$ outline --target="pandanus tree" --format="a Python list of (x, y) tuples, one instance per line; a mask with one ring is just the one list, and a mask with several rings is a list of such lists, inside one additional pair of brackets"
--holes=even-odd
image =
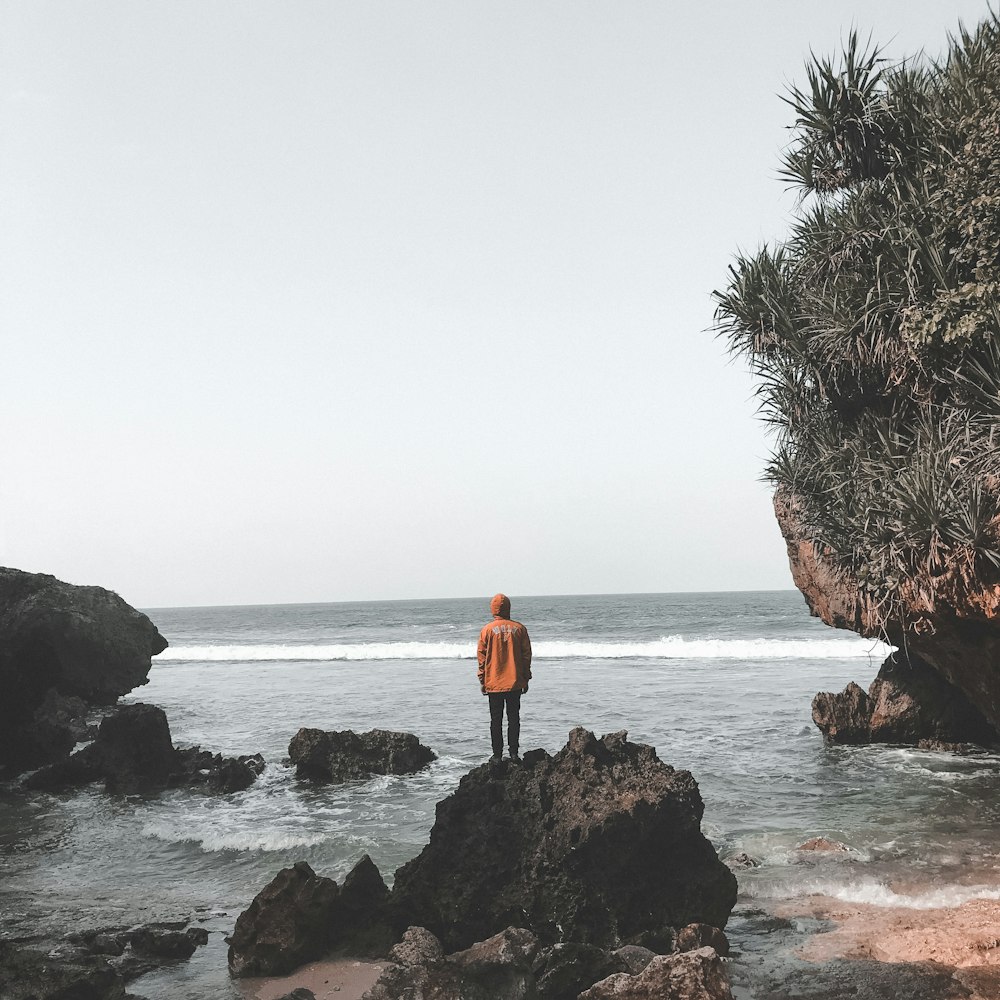
[(746, 357), (757, 382), (761, 412), (774, 432), (774, 450), (765, 475), (794, 503), (801, 529), (826, 558), (854, 579), (883, 620), (907, 626), (904, 593), (919, 589), (928, 605), (945, 585), (952, 597), (1000, 581), (1000, 73), (1000, 20), (992, 15), (973, 31), (959, 29), (938, 61), (922, 57), (895, 63), (851, 33), (837, 59), (813, 58), (806, 70), (806, 84), (785, 97), (796, 117), (780, 173), (799, 193), (794, 221), (785, 242), (736, 258), (727, 288), (715, 293), (717, 325), (733, 352)]

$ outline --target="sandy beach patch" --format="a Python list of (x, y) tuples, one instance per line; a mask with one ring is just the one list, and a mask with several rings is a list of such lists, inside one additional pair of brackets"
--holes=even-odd
[(783, 917), (808, 916), (834, 922), (833, 929), (813, 935), (800, 949), (799, 954), (808, 961), (824, 962), (836, 958), (865, 958), (885, 962), (931, 962), (956, 968), (1000, 967), (1000, 900), (974, 899), (954, 907), (923, 909), (884, 907), (861, 903), (847, 903), (827, 896), (815, 896), (786, 903), (775, 910)]
[(341, 958), (309, 963), (288, 976), (278, 977), (247, 978), (239, 981), (239, 987), (246, 1000), (276, 1000), (297, 988), (304, 987), (312, 991), (318, 1000), (358, 1000), (375, 983), (384, 967), (384, 964)]

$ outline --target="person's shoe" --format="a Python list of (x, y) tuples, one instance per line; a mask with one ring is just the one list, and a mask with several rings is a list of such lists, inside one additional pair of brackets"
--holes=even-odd
[(519, 764), (521, 763), (521, 758), (517, 752), (510, 752), (510, 759), (512, 763)]
[(497, 754), (494, 754), (490, 757), (489, 762), (491, 764), (499, 764), (501, 761), (501, 756)]

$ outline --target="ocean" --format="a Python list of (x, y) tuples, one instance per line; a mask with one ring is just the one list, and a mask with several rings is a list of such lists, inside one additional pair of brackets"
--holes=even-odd
[[(148, 684), (124, 699), (158, 704), (166, 711), (176, 746), (194, 744), (230, 755), (261, 752), (269, 763), (259, 782), (246, 792), (219, 798), (181, 790), (149, 798), (113, 798), (94, 788), (54, 796), (0, 788), (0, 936), (57, 936), (75, 929), (194, 915), (213, 933), (192, 961), (138, 979), (129, 989), (153, 1000), (219, 1000), (240, 996), (225, 971), (225, 942), (237, 915), (280, 868), (304, 859), (319, 873), (339, 879), (367, 852), (387, 878), (426, 844), (436, 803), (490, 753), (487, 705), (476, 683), (474, 639), (489, 616), (487, 597), (475, 599), (164, 609), (147, 611), (171, 646), (153, 661)], [(663, 761), (694, 773), (705, 802), (704, 830), (724, 858), (742, 850), (763, 861), (759, 868), (739, 872), (740, 901), (729, 929), (737, 952), (733, 967), (740, 997), (754, 997), (758, 965), (779, 961), (761, 942), (775, 928), (765, 917), (773, 903), (819, 893), (846, 901), (930, 909), (977, 898), (1000, 899), (1000, 860), (995, 832), (1000, 815), (1000, 758), (987, 752), (961, 756), (894, 747), (834, 748), (825, 746), (809, 715), (813, 694), (871, 682), (889, 648), (813, 620), (797, 591), (769, 592), (541, 597), (512, 597), (514, 617), (527, 624), (534, 648), (533, 681), (522, 703), (521, 749), (559, 750), (575, 725), (602, 733), (626, 729), (631, 740), (652, 744)], [(299, 783), (284, 762), (290, 738), (303, 726), (331, 729), (393, 729), (413, 732), (439, 756), (423, 773), (318, 789)], [(796, 846), (816, 835), (844, 842), (850, 850), (831, 855), (797, 853)]]

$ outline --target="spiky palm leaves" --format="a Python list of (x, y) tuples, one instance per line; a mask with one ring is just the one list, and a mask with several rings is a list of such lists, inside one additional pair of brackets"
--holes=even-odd
[(902, 615), (902, 592), (916, 588), (933, 605), (936, 583), (944, 575), (971, 588), (997, 578), (1000, 565), (1000, 459), (1000, 21), (992, 16), (974, 32), (959, 31), (943, 61), (890, 64), (851, 34), (839, 63), (816, 58), (807, 69), (808, 86), (786, 98), (796, 113), (793, 141), (785, 157), (783, 175), (801, 190), (799, 215), (785, 244), (737, 259), (726, 291), (716, 293), (718, 325), (734, 351), (747, 357), (757, 378), (762, 412), (777, 433), (777, 445), (767, 475), (793, 493), (810, 536), (854, 575), (889, 617)]

